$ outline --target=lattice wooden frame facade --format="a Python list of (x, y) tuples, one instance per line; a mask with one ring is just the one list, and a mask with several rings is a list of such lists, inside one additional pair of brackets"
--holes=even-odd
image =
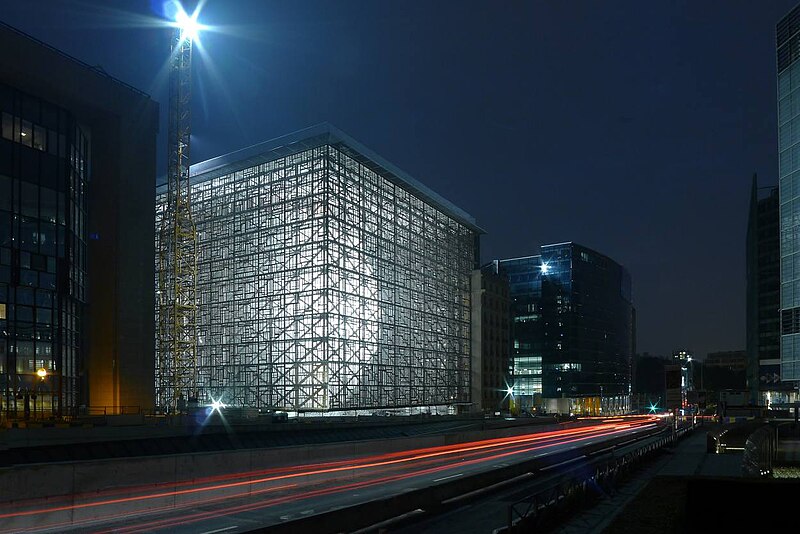
[(470, 273), (475, 263), (478, 232), (420, 195), (374, 171), (340, 145), (325, 144), (193, 183), (193, 211), (199, 239), (197, 382), (201, 402), (221, 398), (226, 405), (306, 411), (441, 405), (469, 402), (470, 389)]

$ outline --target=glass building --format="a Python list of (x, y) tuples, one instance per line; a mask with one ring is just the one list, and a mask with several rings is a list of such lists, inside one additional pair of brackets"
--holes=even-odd
[(149, 96), (7, 25), (0, 23), (0, 154), (0, 400), (3, 418), (74, 416), (80, 406), (95, 407), (102, 413), (118, 413), (125, 406), (151, 410), (153, 403), (153, 268), (154, 244), (150, 233), (155, 205), (155, 143), (158, 126), (158, 107)]
[[(198, 390), (200, 403), (221, 398), (225, 405), (297, 411), (342, 411), (375, 408), (450, 406), (470, 402), (470, 275), (477, 261), (479, 229), (473, 218), (335, 128), (322, 125), (192, 166), (192, 211), (198, 234)], [(156, 367), (156, 388), (169, 377)], [(164, 205), (164, 187), (158, 194), (159, 207)]]
[(784, 381), (800, 381), (800, 89), (800, 17), (800, 5), (779, 21), (776, 29), (778, 96), (778, 129), (780, 226), (780, 378)]
[(746, 329), (747, 365), (746, 370), (746, 380), (751, 403), (762, 405), (775, 405), (789, 402), (792, 396), (792, 383), (781, 381), (780, 356), (780, 291), (779, 196), (777, 187), (759, 187), (757, 178), (754, 174), (752, 183), (746, 243), (747, 302)]
[[(72, 114), (58, 106), (0, 83), (0, 122), (3, 130), (0, 139), (0, 366), (1, 408), (6, 417), (61, 413), (63, 406), (75, 406), (78, 389), (78, 355), (83, 324), (82, 317), (86, 296), (85, 279), (86, 275), (85, 206), (87, 138)], [(38, 373), (56, 376), (54, 380), (43, 380)]]
[(631, 361), (635, 339), (630, 277), (627, 270), (606, 256), (574, 243), (563, 243), (541, 246), (539, 255), (505, 260), (497, 260), (498, 270), (509, 278), (511, 299), (513, 388), (516, 403), (523, 408), (545, 409), (549, 411), (591, 414), (622, 412), (629, 410), (631, 379)]

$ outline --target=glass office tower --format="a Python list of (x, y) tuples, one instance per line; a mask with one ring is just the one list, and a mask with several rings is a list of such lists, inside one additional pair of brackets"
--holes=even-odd
[(153, 409), (154, 404), (153, 381), (153, 240), (150, 232), (155, 209), (156, 141), (159, 108), (148, 95), (0, 21), (0, 249), (0, 376), (4, 417), (47, 416), (74, 415), (85, 410), (109, 414)]
[(518, 405), (524, 408), (542, 408), (550, 411), (591, 414), (626, 412), (629, 407), (631, 380), (631, 362), (634, 340), (633, 314), (630, 277), (627, 270), (606, 256), (574, 243), (563, 243), (541, 246), (539, 255), (498, 261), (499, 272), (509, 277), (511, 298), (513, 386)]
[(0, 120), (2, 127), (0, 138), (0, 384), (2, 395), (0, 406), (5, 417), (41, 417), (61, 414), (64, 407), (74, 407), (78, 390), (78, 356), (81, 345), (82, 315), (85, 300), (86, 244), (84, 239), (85, 211), (86, 159), (89, 141), (71, 114), (57, 106), (0, 83)]
[(780, 227), (780, 299), (781, 319), (780, 338), (781, 364), (780, 376), (782, 381), (800, 381), (800, 89), (800, 17), (800, 5), (778, 23), (776, 32), (778, 91), (778, 124)]
[[(324, 125), (192, 166), (192, 205), (199, 238), (198, 287), (198, 380), (200, 402), (221, 398), (226, 405), (299, 411), (340, 411), (360, 409), (456, 405), (470, 401), (470, 274), (476, 263), (478, 229), (475, 220), (335, 128)], [(157, 382), (168, 378), (157, 371)]]

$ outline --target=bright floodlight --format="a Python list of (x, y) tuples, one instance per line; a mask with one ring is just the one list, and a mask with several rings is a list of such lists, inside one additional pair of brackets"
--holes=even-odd
[(507, 395), (513, 395), (513, 386), (508, 386), (507, 389)]
[(221, 413), (221, 409), (225, 407), (226, 406), (222, 403), (221, 398), (219, 399), (213, 399), (212, 397), (212, 404), (211, 402), (210, 406), (212, 409), (212, 414), (214, 410)]
[(202, 27), (198, 22), (196, 18), (198, 13), (196, 12), (190, 16), (184, 10), (179, 10), (176, 16), (176, 24), (180, 29), (184, 38), (191, 40), (196, 40)]
[(550, 266), (546, 263), (542, 263), (541, 266), (541, 273), (544, 275), (548, 273), (550, 269)]
[(44, 367), (39, 369), (38, 369), (36, 374), (42, 379), (44, 379), (47, 375), (47, 371)]
[(166, 18), (173, 21), (170, 25), (179, 29), (181, 33), (181, 38), (190, 41), (197, 40), (200, 31), (207, 28), (198, 22), (199, 13), (202, 2), (198, 4), (198, 6), (192, 14), (188, 14), (178, 0), (171, 0), (165, 3), (164, 12)]

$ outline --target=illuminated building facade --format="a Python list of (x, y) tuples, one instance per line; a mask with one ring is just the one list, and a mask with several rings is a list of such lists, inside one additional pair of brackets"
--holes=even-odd
[(498, 261), (499, 272), (509, 278), (511, 296), (513, 391), (516, 403), (523, 408), (542, 409), (550, 412), (595, 414), (625, 412), (629, 410), (631, 387), (631, 362), (635, 337), (630, 277), (626, 269), (605, 256), (573, 242), (541, 246), (539, 255)]
[(778, 93), (778, 121), (780, 244), (780, 381), (800, 381), (800, 60), (800, 5), (778, 22), (776, 30)]
[(672, 355), (672, 364), (680, 366), (681, 386), (681, 405), (686, 406), (688, 402), (688, 391), (695, 391), (694, 380), (694, 359), (691, 351), (685, 350), (675, 350)]
[(155, 143), (158, 126), (158, 106), (147, 95), (15, 29), (0, 23), (0, 206), (0, 405), (4, 418), (55, 417), (73, 414), (80, 405), (102, 407), (104, 413), (116, 413), (124, 406), (150, 409), (153, 404), (153, 323), (153, 241), (149, 233), (154, 211)]
[[(222, 398), (225, 405), (297, 411), (342, 411), (377, 408), (451, 406), (470, 403), (470, 277), (477, 260), (479, 230), (474, 219), (334, 127), (322, 125), (192, 166), (192, 208), (198, 234), (198, 386), (200, 403)], [(158, 206), (163, 206), (164, 188), (158, 192)]]

